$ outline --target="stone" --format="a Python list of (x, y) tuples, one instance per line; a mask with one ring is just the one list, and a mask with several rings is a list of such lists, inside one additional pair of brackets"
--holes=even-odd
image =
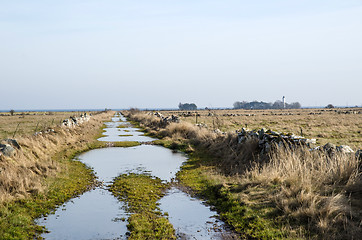
[(340, 145), (342, 146), (339, 146), (336, 148), (338, 152), (347, 153), (354, 153), (354, 152), (349, 146), (345, 145)]
[(331, 143), (328, 143), (323, 146), (323, 150), (329, 154), (334, 153), (336, 151), (336, 147), (335, 145)]
[(261, 140), (263, 139), (265, 134), (267, 130), (264, 128), (262, 128), (262, 129), (258, 131), (260, 141)]
[(358, 150), (357, 150), (355, 154), (356, 158), (362, 161), (362, 149)]
[(4, 142), (18, 149), (20, 149), (21, 148), (17, 141), (14, 139), (6, 139), (1, 142)]
[(15, 154), (15, 150), (16, 151), (11, 145), (7, 144), (0, 144), (0, 152), (5, 156), (9, 157)]

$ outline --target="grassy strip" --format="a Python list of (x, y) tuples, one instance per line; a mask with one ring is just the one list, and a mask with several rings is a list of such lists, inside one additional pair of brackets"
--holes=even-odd
[(118, 142), (114, 142), (112, 143), (114, 147), (132, 147), (141, 145), (141, 143), (136, 141), (122, 141)]
[(116, 178), (113, 184), (110, 188), (110, 191), (120, 200), (127, 202), (129, 212), (133, 213), (128, 220), (128, 228), (130, 232), (130, 236), (129, 239), (175, 239), (175, 235), (173, 227), (166, 218), (162, 214), (157, 206), (157, 201), (162, 197), (164, 192), (168, 187), (168, 185), (161, 182), (159, 178), (154, 179), (147, 175), (131, 174), (125, 174)]

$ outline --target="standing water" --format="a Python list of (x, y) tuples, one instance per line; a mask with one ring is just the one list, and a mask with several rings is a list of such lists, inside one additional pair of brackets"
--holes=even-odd
[[(127, 219), (129, 215), (124, 209), (124, 204), (120, 202), (106, 189), (112, 182), (115, 177), (125, 173), (146, 173), (168, 182), (172, 181), (183, 162), (187, 160), (183, 153), (175, 153), (168, 149), (159, 146), (147, 145), (141, 145), (136, 147), (124, 148), (117, 147), (92, 150), (82, 154), (77, 158), (82, 162), (92, 168), (103, 185), (67, 202), (57, 209), (54, 214), (37, 220), (37, 224), (45, 226), (49, 232), (41, 236), (46, 239), (127, 239)], [(216, 212), (212, 211), (199, 200), (191, 197), (187, 194), (175, 188), (171, 188), (160, 201), (160, 209), (169, 214), (169, 220), (175, 229), (179, 239), (224, 239), (225, 234), (221, 233), (226, 231), (223, 223), (215, 218)], [(113, 117), (111, 122), (106, 123), (105, 136), (97, 140), (110, 142), (115, 141), (134, 141), (147, 142), (155, 139), (144, 136), (138, 129), (133, 127), (122, 115)]]

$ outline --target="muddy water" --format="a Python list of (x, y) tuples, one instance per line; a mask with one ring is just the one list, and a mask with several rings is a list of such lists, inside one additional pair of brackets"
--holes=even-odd
[[(124, 205), (115, 198), (110, 192), (106, 190), (114, 178), (123, 173), (144, 173), (158, 177), (164, 181), (171, 182), (175, 175), (186, 158), (185, 154), (174, 153), (168, 149), (162, 147), (150, 145), (141, 145), (136, 147), (124, 148), (109, 148), (92, 150), (80, 155), (78, 159), (92, 168), (97, 176), (104, 184), (66, 203), (57, 209), (54, 214), (38, 220), (37, 223), (46, 227), (51, 232), (41, 235), (46, 239), (127, 239), (127, 230), (126, 226), (128, 215), (124, 210)], [(165, 197), (160, 200), (160, 209), (169, 214), (169, 220), (174, 226), (179, 239), (224, 239), (227, 234), (222, 222), (218, 221), (215, 217), (216, 213), (212, 211), (200, 201), (175, 188), (170, 188)], [(123, 116), (115, 116), (111, 122), (106, 123), (107, 127), (103, 137), (98, 140), (105, 141), (146, 141), (155, 140), (144, 136), (127, 122)], [(128, 134), (133, 136), (123, 137), (118, 135)], [(127, 128), (118, 128), (122, 125)]]

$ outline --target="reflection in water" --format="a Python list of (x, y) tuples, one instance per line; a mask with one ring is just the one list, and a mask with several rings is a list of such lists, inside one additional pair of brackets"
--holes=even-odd
[(106, 182), (110, 182), (119, 175), (125, 173), (142, 173), (147, 171), (150, 175), (155, 176), (165, 181), (171, 181), (171, 179), (175, 177), (176, 172), (179, 171), (181, 165), (186, 159), (185, 155), (180, 153), (174, 153), (170, 150), (159, 146), (147, 145), (140, 145), (140, 146), (128, 148), (115, 148), (117, 147), (92, 150), (80, 155), (79, 160), (92, 167), (98, 177)]
[[(144, 134), (143, 132), (139, 132), (137, 128), (132, 127), (131, 123), (125, 122), (127, 120), (122, 116), (120, 117), (114, 117), (112, 118), (112, 122), (109, 122), (105, 123), (107, 127), (104, 133), (105, 137), (102, 137), (97, 140), (102, 141), (110, 142), (123, 141), (130, 141), (147, 142), (155, 140), (154, 138), (143, 136)], [(131, 136), (119, 136), (121, 135), (133, 135)], [(119, 126), (123, 126), (120, 129)]]
[(187, 194), (176, 188), (171, 188), (163, 198), (159, 201), (161, 210), (169, 213), (169, 221), (175, 228), (177, 236), (182, 239), (221, 239), (228, 238), (232, 239), (231, 234), (226, 237), (224, 223), (214, 217), (217, 213), (209, 209), (209, 207), (205, 206), (201, 200), (191, 197)]
[(127, 232), (126, 221), (121, 221), (128, 218), (128, 214), (124, 212), (118, 200), (108, 191), (103, 189), (97, 188), (69, 201), (59, 208), (54, 214), (50, 215), (46, 218), (38, 219), (37, 224), (46, 226), (50, 233), (44, 234), (41, 236), (47, 239), (118, 239), (126, 239), (125, 234)]

